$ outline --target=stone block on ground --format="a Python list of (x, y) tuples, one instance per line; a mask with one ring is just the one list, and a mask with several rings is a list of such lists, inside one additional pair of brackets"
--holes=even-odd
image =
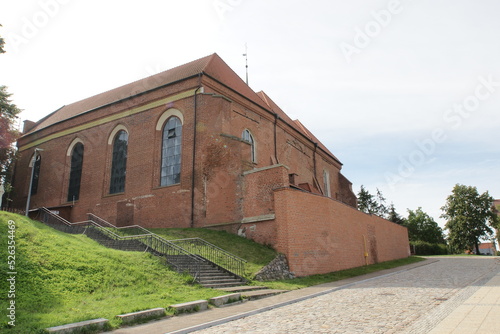
[(146, 310), (119, 315), (115, 317), (122, 319), (122, 323), (126, 324), (142, 320), (143, 319), (148, 319), (159, 318), (165, 316), (165, 308), (156, 308), (152, 309)]
[(210, 303), (211, 304), (217, 307), (233, 302), (238, 301), (242, 298), (240, 293), (233, 293), (231, 294), (225, 295), (211, 298), (209, 301)]

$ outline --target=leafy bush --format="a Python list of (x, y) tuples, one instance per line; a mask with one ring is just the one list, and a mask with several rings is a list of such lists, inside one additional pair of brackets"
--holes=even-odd
[(415, 255), (444, 255), (448, 254), (447, 246), (444, 244), (435, 243), (431, 243), (423, 241), (411, 241), (410, 244), (415, 253)]

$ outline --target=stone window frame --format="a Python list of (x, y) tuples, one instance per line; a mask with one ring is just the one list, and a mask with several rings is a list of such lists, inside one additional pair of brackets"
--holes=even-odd
[[(158, 120), (155, 128), (157, 132), (157, 136), (158, 150), (157, 161), (155, 169), (159, 172), (155, 177), (154, 183), (159, 187), (166, 187), (178, 185), (181, 183), (182, 168), (183, 158), (182, 160), (183, 146), (184, 148), (183, 141), (184, 139), (182, 134), (184, 126), (184, 117), (183, 113), (179, 110), (175, 108), (169, 108), (162, 113)], [(169, 121), (175, 117), (180, 121), (180, 128), (181, 132), (180, 136), (180, 140), (179, 148), (180, 152), (178, 152), (179, 157), (180, 161), (177, 165), (179, 169), (177, 178), (177, 182), (169, 183), (168, 182), (164, 183), (162, 181), (162, 170), (167, 166), (163, 165), (167, 161), (164, 157), (165, 144), (164, 140), (165, 132), (166, 127)]]
[(241, 136), (242, 140), (247, 143), (250, 144), (251, 148), (251, 162), (253, 163), (257, 163), (256, 144), (255, 138), (252, 133), (249, 129), (244, 129)]
[(325, 169), (324, 171), (323, 169), (323, 175), (324, 191), (324, 195), (328, 197), (331, 197), (331, 186), (330, 175), (329, 171)]
[[(121, 194), (125, 192), (126, 178), (127, 162), (128, 148), (130, 140), (130, 135), (128, 129), (122, 125), (117, 125), (113, 130), (110, 135), (108, 139), (108, 146), (110, 146), (110, 155), (109, 176), (108, 188), (107, 194), (112, 195)], [(119, 152), (115, 152), (116, 146), (116, 140), (123, 131), (127, 135), (126, 142), (125, 155), (123, 171), (123, 175), (119, 175), (113, 174), (118, 171), (118, 166), (116, 166), (116, 163), (121, 163), (120, 161), (116, 161), (115, 158), (117, 158)], [(120, 184), (116, 184), (119, 180)], [(122, 178), (122, 180), (118, 179)]]
[[(84, 154), (85, 150), (85, 145), (83, 141), (79, 138), (75, 138), (72, 142), (68, 148), (66, 155), (69, 162), (69, 169), (67, 179), (68, 184), (67, 187), (67, 196), (66, 198), (67, 202), (70, 202), (79, 200), (80, 189), (81, 185), (83, 169)], [(78, 144), (83, 147), (82, 151), (82, 155), (79, 168), (75, 168), (73, 165), (73, 161), (75, 150)], [(78, 179), (78, 184), (72, 184), (72, 180), (76, 180), (74, 179)], [(76, 197), (70, 196), (75, 194), (71, 191), (74, 191), (76, 190)], [(75, 173), (80, 174), (75, 176)]]

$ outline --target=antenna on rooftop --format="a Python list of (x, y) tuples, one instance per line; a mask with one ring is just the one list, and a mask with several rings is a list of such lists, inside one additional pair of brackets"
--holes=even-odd
[(245, 43), (245, 53), (242, 55), (245, 56), (246, 64), (246, 83), (248, 86), (248, 58), (247, 54), (248, 56), (247, 47), (247, 43)]

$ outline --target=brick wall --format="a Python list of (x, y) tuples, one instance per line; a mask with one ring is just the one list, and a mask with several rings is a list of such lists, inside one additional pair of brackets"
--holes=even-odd
[(402, 258), (409, 256), (409, 242), (406, 228), (375, 216), (365, 214), (347, 205), (329, 198), (287, 188), (274, 191), (277, 237), (274, 246), (276, 250), (286, 255), (292, 272), (299, 276), (331, 272), (354, 267)]
[[(193, 221), (195, 227), (225, 224), (233, 224), (230, 230), (235, 233), (240, 232), (264, 243), (270, 243), (276, 230), (268, 222), (254, 221), (251, 229), (239, 225), (245, 218), (274, 213), (273, 188), (288, 186), (288, 172), (297, 174), (297, 182), (322, 187), (324, 170), (329, 172), (333, 199), (339, 193), (351, 193), (348, 182), (338, 182), (341, 165), (293, 127), (260, 106), (244, 98), (233, 90), (216, 82), (210, 76), (185, 80), (84, 113), (22, 137), (19, 141), (20, 157), (16, 165), (14, 206), (21, 208), (25, 207), (31, 170), (28, 166), (35, 147), (43, 149), (38, 193), (31, 197), (31, 207), (71, 207), (71, 221), (86, 220), (86, 212), (94, 213), (117, 225), (138, 224), (147, 227), (190, 227)], [(162, 132), (156, 127), (163, 114), (170, 109), (176, 109), (183, 117), (181, 179), (179, 184), (160, 187), (161, 146)], [(110, 172), (112, 157), (112, 133), (120, 126), (128, 132), (128, 142), (125, 192), (117, 194), (109, 194)], [(70, 151), (75, 139), (85, 145), (79, 201), (67, 201), (71, 160)], [(256, 161), (251, 161), (250, 145), (241, 139), (243, 130), (249, 130), (255, 138)], [(193, 152), (195, 96), (194, 91), (201, 83), (205, 92), (197, 94), (196, 152)], [(279, 169), (263, 170), (279, 164), (286, 166)], [(193, 153), (196, 160), (193, 172)]]

